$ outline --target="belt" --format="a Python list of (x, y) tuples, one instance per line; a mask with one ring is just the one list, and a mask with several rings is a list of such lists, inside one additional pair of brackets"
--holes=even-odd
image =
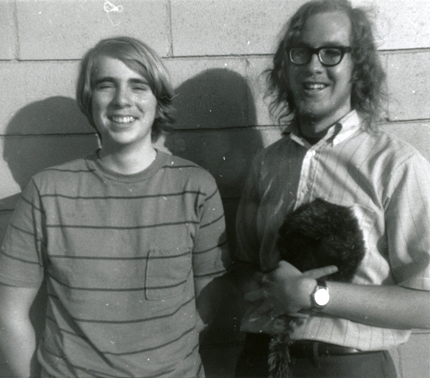
[[(338, 355), (342, 355), (362, 352), (358, 349), (317, 341), (307, 340), (296, 340), (298, 341), (293, 341), (289, 348), (291, 355), (297, 358), (303, 358), (315, 355), (319, 356)], [(271, 336), (264, 334), (247, 333), (246, 336), (245, 349), (257, 352), (267, 350), (270, 342)]]
[(294, 343), (290, 345), (289, 349), (292, 360), (296, 359), (307, 358), (311, 360), (315, 367), (321, 367), (320, 357), (336, 356), (347, 355), (351, 354), (362, 353), (360, 350), (353, 348), (317, 341), (303, 340), (292, 342)]
[[(307, 340), (296, 340), (298, 341), (293, 341), (289, 348), (290, 355), (292, 359), (303, 359), (305, 358), (311, 360), (315, 366), (319, 367), (320, 365), (319, 357), (337, 356), (361, 353), (370, 353), (368, 352), (363, 352), (358, 349), (317, 341)], [(269, 335), (263, 334), (259, 334), (247, 333), (244, 348), (244, 353), (252, 359), (258, 358), (267, 359), (269, 352), (269, 345), (271, 338)]]
[(307, 358), (313, 356), (347, 355), (348, 354), (361, 353), (361, 351), (357, 349), (318, 341), (304, 340), (299, 340), (292, 343), (289, 348), (291, 356), (295, 358)]

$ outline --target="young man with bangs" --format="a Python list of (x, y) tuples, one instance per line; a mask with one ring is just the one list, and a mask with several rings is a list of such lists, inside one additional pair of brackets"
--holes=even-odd
[[(35, 375), (34, 357), (36, 349), (42, 377), (203, 377), (204, 373), (199, 355), (199, 334), (212, 311), (212, 294), (217, 295), (214, 279), (224, 273), (229, 264), (226, 241), (223, 207), (215, 181), (207, 172), (193, 163), (157, 150), (153, 143), (172, 121), (172, 90), (166, 70), (157, 54), (141, 41), (127, 37), (104, 39), (86, 53), (81, 63), (77, 89), (77, 99), (79, 106), (99, 135), (102, 148), (87, 157), (45, 170), (33, 177), (25, 189), (12, 217), (0, 254), (0, 345), (14, 375), (21, 377)], [(29, 318), (29, 309), (43, 280), (47, 283), (48, 300), (45, 330), (38, 347)]]
[[(252, 288), (244, 298), (259, 305), (252, 319), (243, 319), (242, 328), (247, 334), (245, 347), (237, 366), (237, 377), (269, 376), (268, 357), (269, 329), (264, 329), (256, 319), (263, 317), (271, 319), (281, 314), (308, 317), (291, 332), (293, 343), (290, 347), (292, 376), (297, 377), (396, 377), (396, 371), (388, 351), (407, 341), (412, 328), (430, 328), (430, 165), (412, 146), (377, 128), (377, 122), (384, 98), (385, 77), (374, 42), (371, 23), (363, 10), (354, 7), (346, 0), (318, 0), (305, 3), (289, 21), (274, 57), (273, 68), (269, 70), (269, 92), (275, 96), (272, 108), (282, 120), (291, 117), (281, 139), (258, 154), (253, 164), (243, 194), (237, 217), (238, 250), (235, 259), (235, 270)], [(351, 283), (340, 283), (320, 279), (333, 272), (331, 267), (302, 272), (281, 259), (276, 246), (277, 234), (285, 216), (301, 205), (319, 198), (354, 209), (364, 235), (365, 255)]]

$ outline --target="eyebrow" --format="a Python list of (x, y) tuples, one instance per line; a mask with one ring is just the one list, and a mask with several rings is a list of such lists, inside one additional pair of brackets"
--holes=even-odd
[[(107, 76), (103, 77), (100, 77), (93, 81), (93, 85), (98, 85), (98, 84), (107, 82), (114, 83), (118, 80), (113, 77)], [(133, 84), (141, 84), (148, 85), (150, 84), (146, 81), (148, 80), (137, 78), (132, 78), (128, 80), (128, 83)]]
[[(340, 47), (349, 46), (339, 42), (324, 42), (326, 43), (323, 43), (318, 47), (315, 48), (327, 47)], [(301, 46), (314, 49), (314, 47), (306, 43), (298, 43), (297, 46)]]

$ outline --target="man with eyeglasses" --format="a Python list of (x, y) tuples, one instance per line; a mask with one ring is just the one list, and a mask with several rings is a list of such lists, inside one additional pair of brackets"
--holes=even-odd
[[(275, 96), (270, 109), (286, 127), (281, 139), (258, 154), (249, 174), (237, 215), (237, 232), (238, 246), (235, 258), (235, 272), (242, 281), (247, 300), (258, 307), (252, 318), (242, 320), (242, 330), (247, 332), (244, 350), (237, 364), (236, 376), (269, 376), (267, 359), (271, 329), (261, 319), (270, 319), (281, 314), (305, 316), (304, 321), (291, 332), (290, 365), (293, 377), (397, 377), (395, 367), (388, 351), (407, 341), (412, 328), (430, 328), (430, 191), (430, 165), (415, 149), (393, 136), (378, 129), (377, 121), (381, 115), (385, 96), (385, 75), (376, 50), (370, 22), (364, 10), (354, 7), (346, 0), (318, 0), (304, 4), (289, 21), (273, 59), (273, 68), (268, 70), (269, 94)], [(310, 202), (318, 198), (353, 209), (364, 235), (366, 254), (350, 284), (324, 280), (324, 276), (334, 272), (331, 267), (302, 272), (281, 259), (276, 246), (278, 231), (285, 217), (302, 204)]]

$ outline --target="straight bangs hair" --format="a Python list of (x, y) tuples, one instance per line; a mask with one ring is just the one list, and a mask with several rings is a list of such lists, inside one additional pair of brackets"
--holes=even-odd
[(145, 78), (153, 93), (157, 100), (157, 117), (154, 121), (151, 132), (152, 140), (154, 142), (158, 139), (160, 135), (171, 131), (174, 122), (173, 113), (174, 109), (172, 103), (174, 93), (167, 70), (157, 53), (144, 43), (134, 38), (125, 36), (105, 39), (100, 41), (97, 45), (88, 51), (81, 60), (76, 89), (76, 97), (79, 108), (99, 134), (93, 119), (92, 110), (92, 101), (93, 81), (94, 71), (98, 58), (104, 56), (120, 60), (129, 68)]
[(351, 100), (351, 105), (360, 115), (363, 119), (365, 128), (370, 131), (377, 131), (377, 124), (385, 110), (384, 106), (387, 100), (386, 75), (381, 64), (374, 39), (372, 25), (365, 10), (358, 8), (353, 8), (349, 0), (315, 0), (302, 5), (286, 24), (280, 35), (280, 40), (273, 59), (273, 67), (266, 71), (268, 82), (267, 96), (273, 96), (269, 108), (271, 113), (280, 123), (294, 115), (296, 109), (288, 78), (288, 71), (291, 64), (288, 57), (288, 49), (299, 42), (305, 22), (313, 15), (330, 12), (344, 12), (348, 17), (351, 23), (351, 57), (353, 64)]

